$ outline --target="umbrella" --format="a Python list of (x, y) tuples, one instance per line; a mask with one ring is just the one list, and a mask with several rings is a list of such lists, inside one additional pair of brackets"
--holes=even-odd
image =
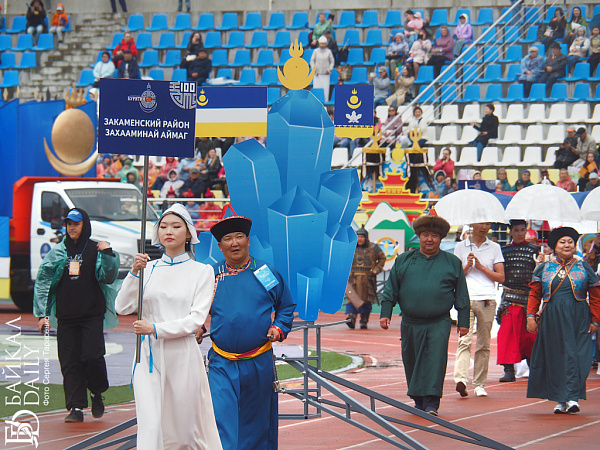
[(525, 188), (517, 192), (506, 208), (506, 219), (544, 220), (561, 223), (581, 222), (581, 216), (577, 202), (566, 190), (552, 185), (537, 184)]
[(458, 225), (485, 222), (498, 222), (505, 223), (504, 209), (501, 203), (495, 196), (488, 192), (482, 190), (472, 189), (466, 189), (453, 192), (443, 197), (435, 206), (435, 210), (439, 216), (445, 219), (452, 225)]
[(583, 202), (581, 206), (581, 215), (582, 219), (587, 220), (596, 221), (600, 221), (600, 188), (598, 188), (589, 192), (589, 193)]

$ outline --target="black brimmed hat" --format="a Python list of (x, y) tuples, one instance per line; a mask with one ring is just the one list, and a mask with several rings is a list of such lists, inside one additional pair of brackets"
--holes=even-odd
[(446, 237), (450, 229), (450, 224), (444, 219), (440, 217), (436, 216), (429, 215), (427, 216), (421, 216), (414, 220), (413, 225), (414, 232), (418, 237), (422, 232), (429, 231), (438, 234), (443, 238)]
[(527, 222), (525, 220), (519, 219), (511, 219), (509, 222), (509, 228), (511, 229), (516, 226), (522, 225), (527, 226)]
[(576, 244), (580, 235), (574, 228), (570, 227), (558, 227), (551, 231), (549, 235), (547, 241), (548, 246), (554, 250), (558, 241), (563, 237), (567, 236), (572, 238)]
[(252, 225), (251, 219), (241, 216), (231, 216), (221, 220), (211, 227), (210, 231), (219, 243), (226, 234), (237, 232), (241, 232), (248, 236)]

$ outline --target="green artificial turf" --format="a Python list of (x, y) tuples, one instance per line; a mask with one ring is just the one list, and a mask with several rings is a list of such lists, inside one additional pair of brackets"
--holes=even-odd
[[(352, 358), (350, 356), (333, 352), (322, 352), (321, 368), (326, 371), (332, 371), (346, 367), (352, 362)], [(287, 364), (277, 365), (278, 380), (284, 380), (294, 378), (298, 378), (302, 376), (300, 372)], [(310, 361), (311, 366), (316, 366), (316, 361)], [(309, 356), (314, 356), (315, 352), (311, 350)]]

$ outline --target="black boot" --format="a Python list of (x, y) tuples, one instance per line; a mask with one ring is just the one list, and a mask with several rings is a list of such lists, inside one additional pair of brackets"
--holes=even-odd
[(498, 380), (500, 381), (498, 382), (512, 382), (516, 381), (515, 374), (514, 365), (512, 364), (505, 364), (504, 367), (504, 376)]
[(370, 313), (368, 312), (366, 313), (361, 313), (360, 318), (360, 329), (367, 329), (367, 325), (370, 315)]
[(348, 314), (347, 320), (348, 318), (351, 321), (347, 322), (347, 326), (352, 329), (355, 329), (356, 320), (357, 316), (356, 314)]

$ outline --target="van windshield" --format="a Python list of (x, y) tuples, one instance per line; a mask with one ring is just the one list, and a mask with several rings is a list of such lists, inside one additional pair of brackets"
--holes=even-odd
[[(140, 221), (142, 214), (142, 196), (140, 192), (134, 189), (112, 188), (98, 188), (92, 189), (87, 188), (83, 189), (66, 189), (65, 191), (75, 206), (84, 210), (87, 212), (91, 220), (108, 221)], [(152, 207), (149, 204), (146, 209), (146, 221), (157, 221), (158, 217)]]

